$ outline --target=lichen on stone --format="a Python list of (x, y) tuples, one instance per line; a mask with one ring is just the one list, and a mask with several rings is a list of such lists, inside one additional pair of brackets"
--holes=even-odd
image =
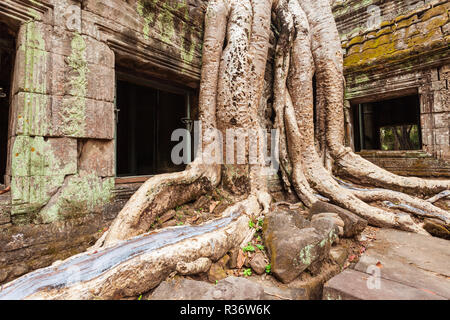
[(87, 77), (89, 72), (88, 64), (86, 56), (86, 44), (84, 38), (79, 33), (75, 32), (71, 44), (71, 55), (67, 58), (67, 62), (71, 75), (68, 83), (70, 96), (65, 98), (63, 102), (63, 110), (62, 114), (64, 126), (64, 130), (67, 135), (74, 136), (83, 136), (85, 130), (86, 108), (86, 100), (88, 81)]

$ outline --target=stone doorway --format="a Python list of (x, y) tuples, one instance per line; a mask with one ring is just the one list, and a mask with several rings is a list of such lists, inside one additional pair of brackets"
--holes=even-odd
[(171, 141), (172, 132), (177, 129), (186, 128), (186, 120), (190, 118), (190, 92), (154, 81), (136, 78), (123, 74), (118, 74), (116, 89), (116, 165), (117, 177), (124, 177), (147, 176), (185, 170), (185, 164), (175, 165), (170, 158), (173, 147), (179, 143)]
[(420, 101), (418, 95), (410, 95), (404, 97), (374, 102), (358, 104), (352, 106), (354, 133), (355, 151), (370, 150), (392, 151), (397, 150), (422, 150), (422, 143), (420, 117)]
[(6, 173), (8, 150), (9, 124), (11, 97), (11, 86), (13, 73), (16, 47), (15, 42), (15, 35), (11, 29), (4, 23), (0, 22), (0, 184), (4, 184), (7, 182), (5, 178)]

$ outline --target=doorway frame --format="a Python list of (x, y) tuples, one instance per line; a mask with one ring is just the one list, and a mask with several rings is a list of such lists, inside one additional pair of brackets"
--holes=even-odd
[[(159, 81), (157, 79), (138, 75), (132, 75), (126, 72), (117, 70), (117, 66), (116, 65), (115, 78), (115, 97), (114, 102), (115, 124), (114, 138), (115, 166), (116, 177), (115, 178), (116, 184), (141, 183), (156, 175), (155, 174), (134, 176), (133, 175), (127, 176), (117, 176), (117, 157), (118, 153), (117, 146), (117, 132), (118, 118), (120, 115), (120, 106), (117, 105), (117, 97), (118, 81), (126, 81), (138, 85), (175, 94), (184, 95), (185, 99), (186, 117), (190, 121), (194, 121), (191, 118), (192, 112), (191, 97), (196, 92), (192, 88), (182, 87), (176, 84), (169, 84), (165, 82)], [(192, 142), (188, 140), (188, 159), (192, 161)], [(189, 123), (186, 123), (186, 128), (189, 132), (190, 127)]]

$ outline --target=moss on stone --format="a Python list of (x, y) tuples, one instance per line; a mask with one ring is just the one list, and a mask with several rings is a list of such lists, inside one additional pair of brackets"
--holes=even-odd
[(422, 17), (416, 12), (400, 16), (394, 19), (381, 24), (381, 28), (377, 31), (372, 31), (363, 35), (359, 35), (349, 40), (346, 45), (347, 49), (347, 55), (344, 59), (344, 65), (347, 71), (352, 70), (365, 69), (376, 64), (378, 65), (391, 62), (398, 63), (415, 55), (430, 51), (439, 47), (448, 47), (448, 39), (442, 34), (441, 27), (448, 22), (448, 3), (435, 7), (422, 10)]
[(65, 99), (63, 103), (63, 111), (61, 115), (64, 126), (64, 131), (67, 135), (74, 136), (83, 136), (85, 132), (86, 112), (86, 100), (89, 70), (86, 55), (86, 44), (84, 38), (79, 33), (75, 32), (71, 44), (71, 55), (67, 58), (68, 66), (71, 71), (71, 76), (69, 80), (69, 92), (71, 96)]
[(110, 202), (112, 197), (112, 193), (115, 183), (113, 178), (104, 178), (99, 177), (94, 174), (88, 175), (76, 175), (65, 178), (67, 179), (54, 201), (52, 201), (39, 213), (39, 222), (44, 223), (49, 223), (70, 218), (76, 218), (93, 212), (97, 212), (101, 211), (103, 206)]

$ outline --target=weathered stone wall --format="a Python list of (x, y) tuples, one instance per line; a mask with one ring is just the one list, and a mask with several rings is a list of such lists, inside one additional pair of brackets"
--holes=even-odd
[(6, 181), (12, 191), (0, 198), (0, 283), (84, 250), (88, 245), (92, 244), (114, 217), (124, 203), (120, 195), (116, 197), (114, 140), (115, 130), (114, 100), (115, 96), (115, 70), (116, 64), (133, 72), (138, 70), (151, 76), (156, 75), (162, 80), (172, 79), (194, 88), (198, 86), (201, 60), (204, 3), (199, 0), (146, 0), (132, 1), (116, 0), (100, 1), (92, 0), (82, 1), (60, 0), (20, 1), (0, 1), (0, 21), (17, 31), (16, 61), (11, 93), (9, 151)]
[[(449, 94), (449, 76), (450, 54), (449, 48), (450, 32), (449, 16), (450, 2), (441, 0), (427, 1), (376, 1), (347, 0), (349, 1), (335, 1), (334, 10), (343, 43), (345, 71), (347, 83), (346, 97), (354, 104), (391, 98), (411, 94), (419, 94), (421, 103), (421, 124), (423, 149), (435, 158), (450, 160), (449, 138), (450, 134), (449, 117), (450, 113)], [(404, 156), (405, 162), (396, 161), (398, 165), (407, 166), (410, 156)], [(431, 176), (436, 165), (430, 163), (429, 170)], [(383, 161), (374, 161), (383, 166)], [(402, 171), (400, 166), (396, 171)], [(380, 158), (384, 157), (380, 152)], [(372, 156), (372, 160), (377, 158)]]
[[(115, 184), (114, 128), (115, 67), (178, 83), (193, 88), (198, 88), (200, 74), (203, 26), (206, 0), (36, 0), (0, 0), (0, 21), (17, 30), (17, 51), (12, 94), (7, 181), (11, 186), (11, 192), (0, 196), (0, 283), (8, 281), (25, 273), (82, 251), (96, 240), (140, 184)], [(335, 11), (346, 54), (347, 99), (354, 101), (419, 91), (422, 101), (422, 130), (425, 149), (434, 157), (417, 155), (417, 159), (427, 159), (421, 174), (437, 170), (436, 157), (448, 158), (448, 88), (449, 74), (448, 47), (448, 4), (441, 1), (415, 1), (349, 0), (335, 2)], [(379, 5), (382, 21), (380, 27), (368, 27), (367, 22), (371, 15), (367, 10), (370, 5)], [(398, 168), (415, 158), (410, 154), (408, 159), (402, 156), (395, 157)], [(382, 165), (393, 164), (379, 155), (371, 159)], [(274, 179), (273, 186), (279, 192), (279, 185)]]

